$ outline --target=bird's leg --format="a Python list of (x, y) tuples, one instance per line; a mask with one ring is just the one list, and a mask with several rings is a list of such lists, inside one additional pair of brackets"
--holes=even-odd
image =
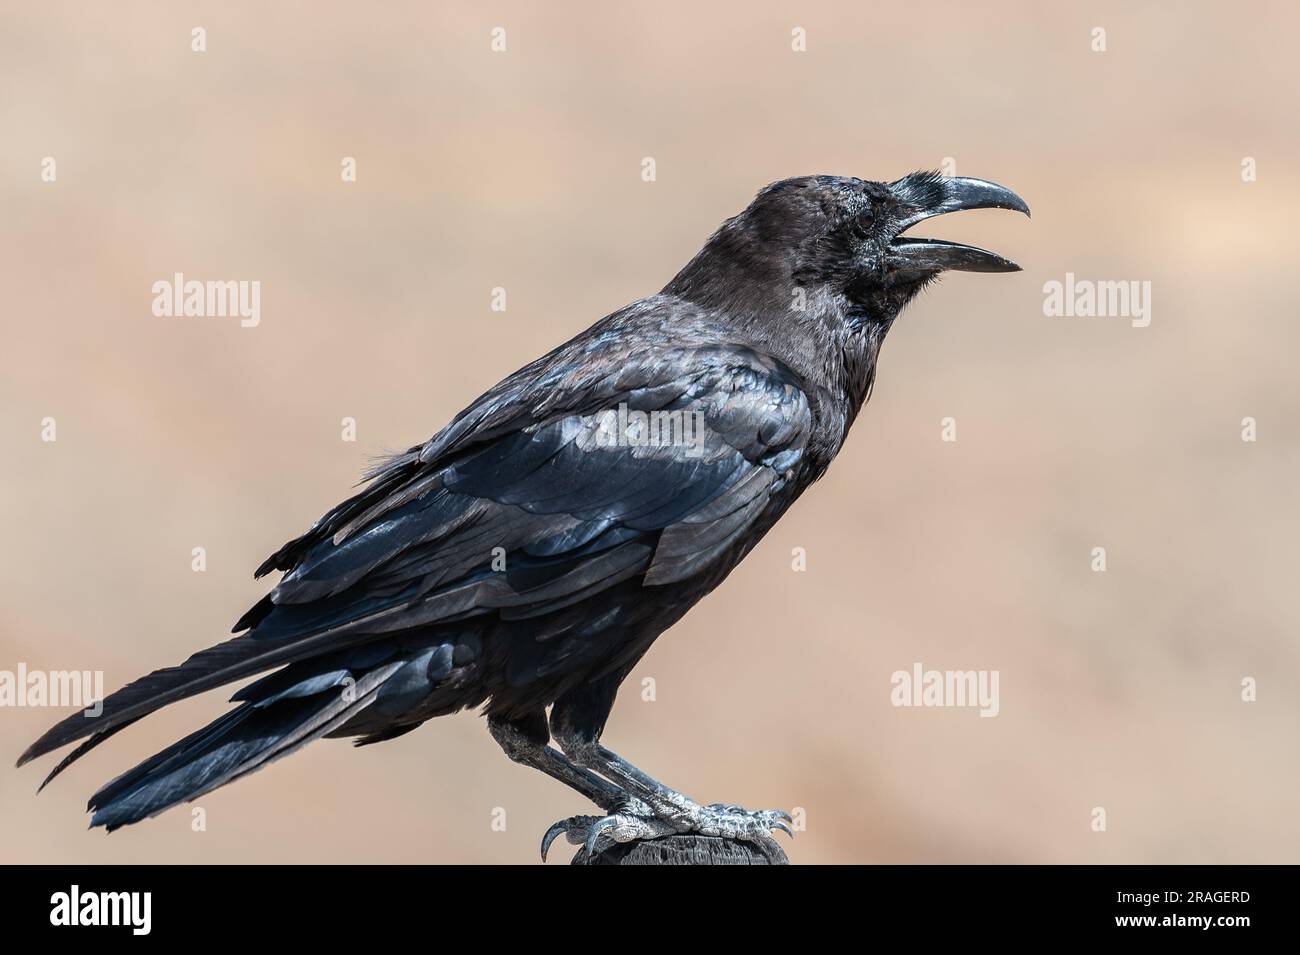
[(608, 813), (634, 808), (644, 808), (630, 800), (625, 792), (610, 782), (585, 769), (575, 765), (564, 755), (548, 745), (549, 734), (544, 713), (512, 722), (493, 717), (488, 720), (489, 731), (509, 758), (513, 761), (539, 770), (574, 789)]
[(773, 861), (785, 859), (771, 834), (778, 829), (792, 835), (788, 824), (792, 817), (783, 810), (750, 811), (735, 805), (718, 804), (702, 805), (652, 778), (612, 751), (591, 740), (562, 736), (559, 741), (565, 752), (578, 765), (594, 770), (622, 787), (623, 791), (641, 801), (650, 811), (650, 816), (625, 807), (604, 817), (572, 817), (553, 826), (543, 839), (543, 859), (551, 842), (562, 832), (571, 843), (584, 843), (589, 855), (603, 836), (618, 842), (655, 838), (676, 833), (691, 833), (753, 842)]

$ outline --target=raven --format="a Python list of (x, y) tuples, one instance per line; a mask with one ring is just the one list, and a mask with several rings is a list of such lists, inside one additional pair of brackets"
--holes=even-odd
[(279, 582), (234, 625), (236, 636), (108, 695), (97, 718), (75, 713), (49, 730), (20, 757), (18, 765), (82, 738), (44, 782), (118, 731), (162, 706), (231, 682), (272, 671), (237, 691), (226, 714), (103, 786), (89, 801), (93, 825), (112, 831), (236, 780), (320, 737), (356, 736), (358, 746), (398, 737), (436, 716), (482, 705), (490, 731), (510, 759), (542, 771), (590, 799), (604, 814), (571, 816), (545, 833), (542, 856), (558, 834), (588, 846), (688, 832), (746, 840), (770, 854), (789, 814), (698, 803), (651, 778), (600, 743), (619, 685), (657, 637), (725, 579), (803, 491), (826, 471), (871, 391), (881, 344), (902, 307), (943, 271), (1008, 272), (1020, 267), (982, 248), (901, 235), (926, 218), (968, 208), (1030, 209), (1014, 192), (988, 181), (915, 172), (891, 183), (827, 176), (791, 178), (768, 185), (741, 214), (725, 221), (661, 292), (618, 310), (491, 388), (428, 441), (391, 458), (367, 475), (369, 483), (267, 559), (255, 573), (285, 572)]

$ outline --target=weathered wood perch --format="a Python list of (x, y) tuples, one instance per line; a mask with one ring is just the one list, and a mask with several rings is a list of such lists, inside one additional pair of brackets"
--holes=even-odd
[(599, 849), (589, 858), (585, 848), (580, 849), (570, 864), (577, 865), (788, 865), (789, 861), (781, 848), (776, 850), (780, 855), (779, 861), (771, 861), (754, 843), (711, 836), (687, 835), (672, 835), (650, 840), (642, 840), (619, 844), (615, 843)]

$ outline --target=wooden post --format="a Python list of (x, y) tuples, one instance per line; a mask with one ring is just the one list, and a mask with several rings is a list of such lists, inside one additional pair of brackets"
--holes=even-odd
[(668, 836), (656, 839), (611, 844), (599, 849), (589, 858), (585, 848), (579, 850), (572, 860), (572, 865), (789, 865), (788, 859), (780, 848), (776, 849), (779, 860), (769, 859), (762, 850), (750, 842), (689, 834)]

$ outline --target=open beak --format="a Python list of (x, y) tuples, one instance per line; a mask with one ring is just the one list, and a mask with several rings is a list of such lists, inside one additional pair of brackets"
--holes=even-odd
[(914, 272), (934, 272), (950, 270), (977, 272), (1009, 272), (1021, 270), (1017, 264), (992, 252), (975, 247), (947, 241), (904, 237), (900, 234), (922, 220), (952, 212), (972, 209), (1001, 208), (1031, 214), (1028, 205), (1012, 191), (992, 182), (973, 178), (924, 176), (912, 175), (897, 181), (890, 186), (903, 204), (912, 210), (901, 222), (898, 235), (891, 243), (886, 263), (891, 271)]

